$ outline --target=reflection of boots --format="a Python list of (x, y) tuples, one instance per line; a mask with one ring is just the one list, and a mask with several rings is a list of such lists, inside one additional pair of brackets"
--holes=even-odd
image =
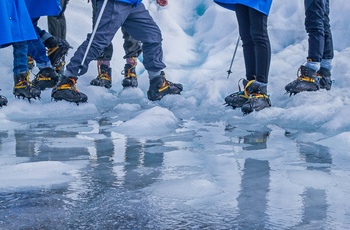
[(87, 102), (87, 97), (85, 94), (78, 91), (75, 85), (76, 85), (77, 77), (69, 77), (62, 76), (62, 79), (58, 82), (57, 86), (53, 88), (51, 95), (52, 97), (55, 101), (64, 100), (70, 102), (75, 102), (77, 105), (81, 102)]
[(271, 131), (254, 131), (249, 135), (247, 135), (239, 139), (243, 139), (243, 143), (246, 144), (250, 144), (250, 146), (243, 147), (244, 150), (251, 150), (266, 149), (267, 147), (267, 139), (269, 138), (270, 132)]
[(124, 74), (124, 80), (123, 78), (122, 84), (124, 88), (131, 87), (137, 87), (138, 85), (137, 77), (135, 68), (136, 68), (137, 63), (136, 58), (132, 58), (134, 62), (133, 64), (125, 64), (124, 69), (122, 72), (123, 76)]
[(312, 69), (305, 66), (300, 66), (299, 70), (298, 71), (298, 78), (285, 86), (285, 89), (290, 95), (305, 91), (316, 91), (320, 89), (320, 79), (321, 78), (316, 75), (316, 71)]
[(173, 83), (165, 79), (165, 73), (161, 70), (161, 74), (150, 81), (150, 84), (148, 92), (147, 90), (148, 99), (152, 101), (160, 100), (162, 97), (168, 94), (180, 94), (180, 93), (183, 89), (183, 88), (182, 84), (178, 83)]
[(53, 68), (49, 67), (44, 67), (46, 68), (40, 69), (40, 70), (33, 81), (33, 85), (41, 90), (44, 90), (48, 88), (53, 88), (56, 84), (58, 80), (58, 78), (57, 74)]
[(29, 79), (30, 74), (28, 70), (28, 72), (23, 72), (15, 76), (14, 77), (14, 81), (15, 85), (13, 91), (14, 96), (19, 98), (21, 97), (26, 98), (30, 101), (31, 98), (35, 98), (34, 99), (38, 98), (40, 99), (41, 90), (37, 88), (33, 86), (31, 81)]
[(112, 72), (111, 68), (107, 65), (105, 64), (101, 64), (101, 61), (98, 61), (98, 75), (95, 79), (91, 80), (90, 84), (95, 86), (99, 86), (107, 88), (111, 88), (112, 80), (111, 81)]

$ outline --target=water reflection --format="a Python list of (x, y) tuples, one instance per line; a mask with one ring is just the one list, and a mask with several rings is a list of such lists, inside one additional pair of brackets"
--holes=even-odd
[(243, 143), (249, 145), (243, 147), (243, 150), (247, 150), (248, 151), (253, 150), (266, 149), (267, 147), (267, 141), (269, 137), (271, 131), (269, 130), (267, 131), (251, 131), (249, 135), (246, 135), (242, 137), (239, 137), (239, 141), (240, 143), (243, 142)]
[(8, 136), (8, 131), (0, 131), (0, 151), (4, 150), (3, 149), (3, 139), (7, 138)]
[[(163, 142), (158, 140), (153, 141), (130, 138), (120, 134), (107, 130), (111, 125), (108, 120), (104, 119), (98, 122), (98, 134), (102, 135), (104, 138), (94, 140), (94, 150), (90, 148), (90, 153), (96, 156), (91, 158), (89, 167), (85, 173), (81, 176), (85, 189), (79, 192), (73, 209), (70, 210), (72, 218), (68, 224), (70, 228), (77, 228), (94, 226), (94, 228), (102, 229), (131, 228), (129, 226), (142, 228), (150, 221), (152, 213), (143, 193), (142, 189), (150, 185), (158, 179), (161, 171), (161, 167), (163, 163), (163, 155), (165, 150)], [(76, 189), (77, 186), (70, 185)]]
[[(324, 224), (326, 219), (329, 205), (327, 203), (327, 193), (325, 189), (321, 189), (309, 187), (306, 187), (304, 193), (302, 194), (303, 206), (303, 213), (301, 222), (298, 226), (304, 229), (308, 229), (317, 227), (319, 229), (323, 229), (322, 224)], [(315, 170), (327, 173), (331, 171), (332, 160), (329, 148), (324, 146), (311, 143), (298, 143), (299, 152), (301, 157), (305, 160), (307, 170)]]
[(63, 130), (54, 130), (53, 126), (39, 124), (34, 126), (29, 129), (23, 130), (14, 130), (15, 146), (15, 153), (17, 157), (28, 157), (31, 162), (42, 161), (66, 161), (75, 159), (83, 157), (84, 155), (86, 159), (89, 154), (87, 147), (83, 147), (79, 144), (71, 145), (71, 143), (76, 142), (77, 131)]
[[(238, 204), (238, 215), (236, 219), (237, 227), (239, 229), (266, 229), (268, 220), (267, 207), (268, 202), (267, 198), (269, 190), (270, 176), (270, 171), (269, 162), (266, 160), (262, 160), (247, 158), (244, 163), (243, 173), (241, 181), (241, 189), (237, 198)], [(245, 150), (250, 151), (263, 149), (267, 149), (267, 141), (271, 131), (252, 131), (250, 134), (239, 138), (243, 143), (249, 145), (242, 148)]]

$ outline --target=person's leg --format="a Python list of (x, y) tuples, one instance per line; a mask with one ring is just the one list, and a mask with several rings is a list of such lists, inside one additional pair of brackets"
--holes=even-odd
[(150, 81), (150, 86), (148, 92), (147, 90), (148, 99), (153, 101), (156, 100), (160, 100), (164, 96), (168, 94), (178, 94), (182, 91), (183, 87), (181, 84), (171, 82), (166, 79), (164, 71), (162, 71), (166, 66), (163, 62), (162, 40), (162, 36), (161, 32), (159, 28), (152, 18), (149, 13), (145, 8), (143, 4), (141, 4), (136, 7), (132, 8), (131, 12), (125, 21), (123, 25), (124, 28), (133, 38), (142, 42), (143, 58), (143, 62), (144, 66), (148, 73)]
[(28, 46), (27, 41), (25, 41), (21, 42), (13, 43), (13, 57), (14, 55), (13, 64), (13, 72), (14, 76), (15, 76), (23, 72), (27, 73), (28, 71), (27, 58), (28, 50)]
[[(101, 55), (96, 59), (97, 61), (97, 65), (98, 73), (96, 78), (91, 80), (90, 84), (95, 86), (99, 86), (109, 88), (112, 86), (112, 70), (110, 66), (110, 62), (113, 54), (113, 44), (111, 43), (106, 47), (105, 47)], [(97, 14), (97, 2), (96, 0), (92, 0), (91, 2), (92, 8), (92, 30), (94, 29), (95, 23), (97, 17), (96, 12)]]
[(255, 68), (256, 68), (255, 72), (257, 81), (263, 83), (268, 83), (268, 79), (271, 57), (271, 51), (270, 42), (267, 29), (267, 20), (268, 16), (254, 9), (250, 8), (249, 10), (250, 24), (250, 32), (252, 39), (254, 43), (255, 63)]
[(62, 9), (61, 13), (57, 16), (49, 16), (48, 19), (48, 30), (50, 34), (58, 38), (66, 40), (66, 20), (64, 12), (65, 14), (66, 7), (68, 3), (68, 0), (60, 0), (61, 7)]
[(40, 38), (40, 33), (42, 33), (41, 29), (37, 26), (37, 21), (38, 23), (39, 18), (34, 18), (36, 19), (32, 19), (33, 26), (36, 28), (36, 33), (37, 31), (38, 38), (34, 40), (30, 40), (27, 42), (28, 46), (28, 52), (29, 54), (36, 62), (37, 67), (40, 68), (51, 67), (51, 63), (48, 56), (47, 57), (46, 49), (43, 43)]
[(92, 85), (99, 86), (107, 88), (111, 88), (112, 86), (112, 69), (110, 66), (110, 62), (112, 57), (113, 51), (113, 46), (111, 42), (103, 51), (101, 55), (97, 58), (97, 64), (98, 74), (96, 78), (91, 80), (90, 84)]
[(143, 63), (145, 68), (149, 73), (149, 77), (152, 78), (159, 75), (161, 70), (167, 66), (163, 62), (163, 54), (161, 42), (162, 42), (162, 35), (160, 30), (158, 26), (145, 8), (143, 4), (141, 4), (138, 6), (133, 8), (130, 14), (124, 23), (123, 27), (127, 33), (131, 35), (135, 40), (141, 41), (142, 45), (143, 57)]
[(316, 71), (319, 69), (321, 60), (322, 60), (325, 46), (325, 28), (324, 24), (325, 6), (325, 0), (304, 0), (305, 14), (305, 29), (308, 34), (308, 53), (307, 62), (305, 66), (312, 69)]
[(308, 35), (308, 54), (306, 64), (301, 65), (298, 71), (298, 78), (285, 86), (286, 91), (290, 93), (290, 95), (305, 91), (316, 91), (320, 89), (320, 78), (317, 73), (320, 68), (320, 64), (322, 60), (324, 52), (325, 46), (325, 28), (324, 24), (325, 6), (325, 0), (304, 0), (305, 14), (305, 29)]
[(320, 68), (317, 72), (318, 76), (320, 76), (320, 86), (321, 88), (325, 88), (326, 90), (330, 90), (333, 82), (331, 78), (332, 62), (334, 55), (333, 42), (329, 16), (330, 12), (329, 4), (329, 0), (325, 0), (324, 11), (324, 49), (322, 59), (320, 64)]
[(122, 26), (121, 30), (123, 34), (124, 43), (123, 46), (125, 52), (125, 56), (123, 57), (126, 61), (126, 64), (124, 65), (124, 69), (122, 73), (124, 74), (124, 78), (122, 82), (123, 87), (137, 87), (138, 85), (136, 70), (137, 61), (137, 57), (141, 54), (142, 50), (141, 42), (135, 39), (129, 34), (127, 33), (123, 27)]
[(28, 70), (27, 60), (28, 48), (28, 44), (25, 40), (24, 42), (21, 42), (13, 43), (13, 52), (14, 60), (13, 64), (14, 82), (14, 87), (13, 94), (17, 97), (21, 97), (26, 98), (29, 100), (32, 98), (40, 98), (41, 91), (38, 89), (32, 86), (32, 85), (29, 78), (30, 73)]
[(332, 35), (329, 16), (330, 12), (329, 4), (329, 0), (325, 0), (324, 11), (324, 16), (323, 20), (324, 24), (324, 47), (322, 59), (321, 63), (321, 67), (331, 70), (332, 66), (331, 65), (331, 61), (334, 57), (334, 52)]
[(246, 71), (246, 76), (247, 80), (254, 80), (256, 75), (256, 60), (255, 53), (254, 44), (253, 40), (251, 36), (251, 31), (250, 27), (251, 25), (249, 13), (249, 7), (240, 4), (236, 4), (235, 6), (236, 10), (235, 9), (239, 28), (239, 32), (242, 42), (243, 51), (245, 67)]
[(141, 42), (135, 39), (127, 33), (123, 27), (122, 26), (121, 30), (123, 34), (124, 43), (123, 46), (125, 52), (125, 56), (122, 58), (126, 59), (130, 58), (137, 57), (141, 54), (142, 50), (142, 47)]

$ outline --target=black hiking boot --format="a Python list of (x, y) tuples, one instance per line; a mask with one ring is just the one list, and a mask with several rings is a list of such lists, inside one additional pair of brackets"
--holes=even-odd
[(268, 95), (267, 94), (267, 86), (260, 83), (255, 80), (253, 80), (246, 83), (244, 91), (246, 95), (250, 95), (247, 101), (242, 105), (241, 110), (244, 114), (248, 114), (254, 111), (259, 111), (265, 108), (271, 107), (271, 103)]
[(87, 96), (83, 93), (82, 93), (77, 90), (75, 84), (76, 86), (77, 77), (68, 77), (62, 76), (56, 87), (53, 88), (51, 95), (52, 99), (56, 101), (64, 100), (70, 102), (75, 102), (78, 106), (80, 102), (87, 102)]
[(51, 63), (54, 67), (57, 73), (62, 73), (64, 69), (65, 64), (65, 57), (68, 53), (68, 49), (72, 48), (66, 40), (57, 38), (55, 37), (51, 37), (44, 42), (44, 43), (48, 50), (47, 53)]
[(48, 88), (53, 88), (56, 84), (58, 81), (58, 76), (56, 72), (53, 68), (49, 67), (44, 67), (46, 68), (41, 69), (32, 82), (35, 87), (41, 89), (39, 90), (44, 90)]
[(232, 106), (233, 110), (234, 109), (238, 107), (242, 107), (243, 104), (248, 100), (249, 96), (246, 92), (241, 90), (240, 82), (242, 81), (244, 89), (248, 81), (242, 78), (243, 79), (240, 79), (238, 83), (238, 87), (239, 91), (231, 94), (225, 98), (225, 103), (224, 105), (228, 106)]
[(107, 88), (107, 89), (111, 88), (112, 84), (112, 78), (111, 80), (112, 72), (111, 68), (104, 64), (99, 65), (99, 60), (98, 62), (98, 75), (95, 79), (91, 80), (90, 84), (95, 86), (99, 86)]
[(320, 88), (323, 89), (330, 90), (333, 82), (331, 79), (331, 74), (330, 70), (329, 70), (325, 68), (321, 67), (317, 72), (317, 74), (320, 78)]
[(161, 74), (150, 81), (150, 84), (148, 92), (147, 90), (148, 99), (152, 101), (160, 100), (164, 96), (168, 94), (180, 94), (180, 93), (183, 89), (183, 88), (182, 84), (177, 83), (173, 83), (165, 79), (165, 73), (161, 70)]
[(124, 78), (122, 82), (122, 86), (125, 88), (130, 87), (137, 87), (138, 85), (137, 77), (135, 69), (136, 65), (137, 64), (131, 65), (133, 64), (125, 64), (124, 69), (122, 72), (122, 73), (124, 76)]
[(14, 96), (20, 98), (21, 96), (24, 100), (24, 98), (28, 98), (29, 103), (31, 98), (38, 99), (36, 98), (40, 99), (41, 90), (33, 86), (32, 81), (31, 83), (29, 79), (30, 73), (29, 71), (27, 72), (23, 72), (19, 74), (14, 77), (15, 87), (14, 85), (13, 94), (16, 95)]
[(320, 89), (320, 78), (316, 75), (316, 71), (310, 68), (303, 66), (301, 66), (298, 71), (297, 75), (297, 79), (293, 81), (285, 86), (285, 90), (291, 95), (294, 94), (294, 95), (300, 92), (307, 91), (316, 91)]
[(0, 96), (0, 107), (5, 106), (7, 105), (8, 101), (6, 97), (1, 95)]

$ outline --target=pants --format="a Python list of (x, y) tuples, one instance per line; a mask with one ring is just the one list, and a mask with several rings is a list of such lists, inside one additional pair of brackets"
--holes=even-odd
[(49, 16), (48, 19), (48, 30), (51, 35), (65, 40), (66, 38), (66, 19), (64, 13), (65, 10), (68, 3), (68, 0), (60, 0), (62, 10), (59, 16)]
[(27, 41), (24, 41), (20, 42), (12, 43), (13, 47), (13, 71), (14, 77), (22, 72), (27, 72), (28, 70), (28, 56), (27, 58), (28, 52), (28, 46)]
[[(127, 33), (123, 27), (122, 26), (121, 30), (123, 34), (124, 43), (123, 46), (125, 53), (124, 59), (128, 58), (137, 57), (141, 54), (142, 50), (141, 42), (136, 40)], [(111, 42), (104, 50), (103, 52), (98, 59), (99, 60), (111, 60), (113, 53), (113, 45)], [(96, 21), (97, 17), (96, 13), (97, 9), (97, 0), (92, 0), (93, 16), (93, 22), (94, 22)], [(94, 27), (94, 23), (93, 23), (93, 27)]]
[(330, 27), (330, 22), (329, 15), (330, 11), (329, 6), (329, 0), (304, 0), (305, 10), (305, 28), (309, 36), (308, 41), (308, 59), (310, 59), (314, 62), (321, 62), (322, 59), (333, 59), (334, 55), (333, 48), (333, 42), (332, 35)]
[(40, 34), (46, 31), (42, 31), (37, 25), (39, 18), (33, 18), (32, 21), (36, 31), (38, 38), (34, 40), (31, 40), (27, 41), (28, 47), (28, 52), (30, 56), (34, 59), (38, 68), (40, 68), (51, 67), (51, 63), (47, 55), (45, 46), (44, 45), (40, 38)]
[[(143, 45), (143, 63), (146, 70), (156, 72), (160, 71), (166, 67), (162, 61), (163, 57), (163, 53), (161, 44), (162, 38), (161, 32), (159, 28), (143, 5), (142, 3), (136, 7), (126, 3), (113, 0), (108, 0), (107, 4), (89, 50), (87, 48), (90, 38), (90, 36), (80, 45), (75, 53), (66, 67), (68, 71), (77, 76), (83, 75), (87, 72), (89, 63), (93, 60), (97, 59), (103, 51), (111, 42), (116, 33), (121, 26), (135, 39), (141, 41)], [(97, 16), (102, 8), (103, 1), (97, 1)], [(87, 55), (84, 63), (82, 63), (84, 55), (87, 50)]]
[(254, 9), (244, 5), (236, 4), (236, 14), (238, 22), (239, 28), (239, 33), (242, 40), (243, 46), (243, 50), (246, 72), (247, 80), (256, 80), (263, 83), (268, 83), (268, 79), (271, 57), (271, 50), (269, 38), (267, 28), (267, 15), (264, 14)]

